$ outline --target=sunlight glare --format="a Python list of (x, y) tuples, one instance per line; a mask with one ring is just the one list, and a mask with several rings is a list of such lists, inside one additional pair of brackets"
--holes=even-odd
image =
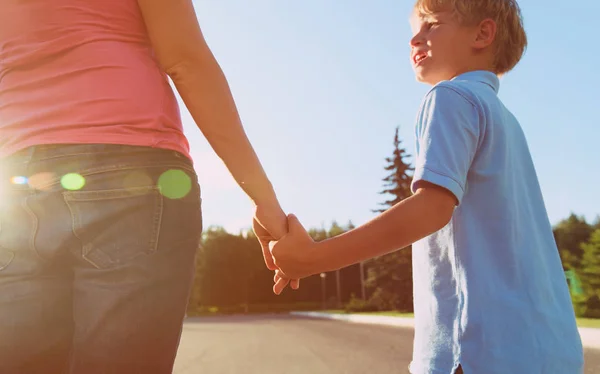
[(162, 195), (170, 199), (179, 199), (185, 197), (191, 190), (191, 179), (184, 171), (172, 169), (165, 172), (159, 177), (158, 186)]
[(82, 175), (75, 173), (71, 173), (64, 175), (61, 179), (61, 184), (65, 189), (70, 190), (80, 190), (85, 184), (85, 179)]

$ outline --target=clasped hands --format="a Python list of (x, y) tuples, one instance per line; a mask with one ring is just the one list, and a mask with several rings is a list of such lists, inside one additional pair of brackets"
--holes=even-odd
[(252, 229), (259, 240), (267, 269), (275, 270), (273, 292), (278, 295), (289, 285), (293, 289), (298, 289), (300, 279), (317, 273), (314, 254), (315, 248), (315, 243), (294, 215), (287, 216), (278, 204), (265, 205), (258, 204), (255, 209)]

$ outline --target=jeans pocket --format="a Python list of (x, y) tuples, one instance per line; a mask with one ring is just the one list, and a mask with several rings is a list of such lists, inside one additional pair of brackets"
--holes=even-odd
[(151, 254), (157, 251), (163, 208), (163, 197), (158, 187), (152, 186), (113, 190), (87, 191), (69, 191), (62, 194), (71, 212), (73, 233), (81, 241), (82, 251), (82, 257), (91, 264), (100, 269), (116, 267), (131, 261), (141, 256)]

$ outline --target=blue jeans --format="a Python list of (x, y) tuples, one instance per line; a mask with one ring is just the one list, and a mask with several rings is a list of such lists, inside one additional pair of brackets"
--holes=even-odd
[(113, 145), (48, 145), (31, 147), (0, 161), (0, 374), (136, 374), (171, 373), (180, 338), (182, 325), (194, 277), (195, 257), (202, 230), (200, 191), (192, 164), (186, 157), (175, 152), (144, 147)]

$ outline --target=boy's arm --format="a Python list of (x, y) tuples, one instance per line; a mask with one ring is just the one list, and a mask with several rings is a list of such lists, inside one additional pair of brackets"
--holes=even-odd
[(317, 243), (313, 241), (294, 215), (288, 217), (289, 232), (280, 240), (269, 245), (275, 263), (288, 278), (303, 278), (314, 274), (336, 270), (404, 247), (444, 227), (451, 218), (457, 199), (450, 191), (423, 181), (414, 195), (402, 201), (369, 222), (339, 236)]
[(415, 170), (411, 187), (414, 195), (402, 201), (368, 223), (337, 237), (315, 244), (294, 217), (289, 220), (289, 233), (279, 242), (270, 247), (277, 266), (288, 276), (303, 277), (320, 272), (334, 270), (402, 248), (443, 228), (451, 219), (455, 206), (460, 205), (466, 189), (467, 177), (476, 153), (481, 133), (479, 110), (472, 102), (452, 87), (438, 86), (430, 91), (424, 101), (417, 119), (417, 136)]
[(450, 220), (457, 202), (455, 196), (446, 189), (424, 182), (414, 195), (402, 201), (382, 214), (365, 224), (351, 231), (327, 240), (315, 244), (314, 254), (316, 267), (313, 273), (332, 271), (375, 257), (383, 255), (407, 246), (443, 228)]
[(315, 254), (324, 258), (318, 262), (331, 264), (333, 268), (343, 267), (405, 247), (443, 228), (451, 219), (455, 206), (460, 204), (466, 189), (467, 176), (474, 158), (481, 133), (478, 109), (453, 87), (439, 86), (430, 91), (425, 99), (417, 120), (417, 152), (412, 187), (415, 194), (411, 197), (402, 201), (381, 215), (357, 229), (323, 243)]

